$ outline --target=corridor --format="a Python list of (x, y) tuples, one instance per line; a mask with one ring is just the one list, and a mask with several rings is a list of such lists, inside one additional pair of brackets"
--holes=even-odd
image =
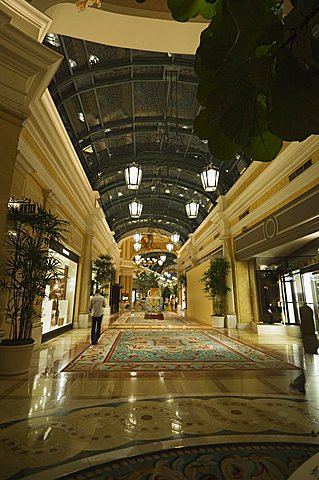
[(163, 320), (146, 320), (143, 312), (127, 312), (103, 321), (104, 332), (97, 346), (90, 345), (90, 332), (86, 329), (73, 330), (45, 343), (35, 352), (29, 374), (18, 377), (0, 377), (1, 393), (0, 478), (67, 479), (153, 478), (154, 471), (162, 478), (223, 479), (256, 478), (259, 471), (279, 479), (286, 479), (303, 463), (318, 451), (318, 357), (307, 358), (307, 394), (303, 395), (290, 389), (289, 383), (298, 373), (303, 349), (298, 339), (281, 336), (261, 337), (247, 330), (215, 330), (173, 313), (165, 312)]

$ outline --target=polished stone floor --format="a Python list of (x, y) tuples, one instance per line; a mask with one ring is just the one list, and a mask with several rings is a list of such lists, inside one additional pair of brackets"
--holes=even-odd
[[(307, 382), (305, 395), (290, 389), (289, 384), (297, 375), (298, 370), (242, 370), (238, 368), (222, 371), (104, 371), (93, 375), (89, 372), (61, 372), (65, 367), (89, 346), (90, 330), (81, 329), (71, 331), (45, 343), (34, 353), (29, 374), (16, 377), (0, 377), (0, 479), (13, 478), (54, 479), (109, 460), (120, 459), (143, 453), (178, 447), (245, 442), (290, 442), (319, 445), (318, 425), (319, 413), (319, 356), (307, 356), (306, 361)], [(221, 330), (224, 334), (291, 364), (300, 366), (302, 361), (302, 348), (299, 338), (280, 336), (259, 336), (250, 330)], [(188, 328), (186, 317), (180, 323), (174, 313), (165, 313), (165, 327), (174, 335), (174, 329)], [(139, 326), (135, 319), (130, 328), (148, 328), (144, 321)], [(111, 326), (120, 319), (114, 317), (103, 324)], [(197, 325), (198, 330), (207, 330), (207, 326)], [(130, 322), (125, 322), (126, 330)], [(161, 328), (156, 321), (156, 329)]]

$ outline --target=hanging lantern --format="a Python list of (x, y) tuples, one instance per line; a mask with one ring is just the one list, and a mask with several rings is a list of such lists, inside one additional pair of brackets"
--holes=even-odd
[(194, 200), (190, 200), (190, 201), (186, 203), (185, 207), (188, 218), (193, 219), (197, 218), (199, 210), (199, 203)]
[(160, 256), (160, 260), (164, 263), (166, 260), (166, 256), (167, 255), (163, 254), (161, 255)]
[(166, 244), (166, 247), (169, 252), (172, 252), (174, 248), (174, 244), (170, 242)]
[(136, 218), (140, 217), (142, 212), (143, 206), (143, 204), (139, 201), (135, 199), (133, 201), (129, 203), (129, 211), (132, 218)]
[(180, 235), (176, 232), (173, 234), (172, 234), (170, 238), (173, 243), (178, 243), (180, 239)]
[(128, 189), (132, 189), (135, 190), (139, 188), (141, 182), (142, 176), (142, 171), (141, 166), (133, 162), (126, 167), (124, 171), (125, 179)]
[(219, 178), (219, 171), (211, 165), (210, 165), (205, 168), (201, 174), (201, 179), (203, 187), (205, 191), (215, 191), (217, 187)]
[(136, 231), (132, 236), (135, 243), (140, 242), (142, 238), (142, 234), (140, 232)]
[(141, 261), (141, 257), (142, 259), (141, 255), (137, 254), (136, 256), (135, 254), (134, 260), (136, 264), (140, 263)]
[(136, 252), (138, 252), (141, 248), (141, 243), (139, 242), (137, 242), (133, 244), (133, 247)]

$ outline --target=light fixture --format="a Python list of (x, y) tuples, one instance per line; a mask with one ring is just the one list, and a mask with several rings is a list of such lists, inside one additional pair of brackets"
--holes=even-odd
[(169, 252), (172, 252), (174, 248), (174, 244), (170, 242), (166, 244), (166, 247)]
[(199, 210), (199, 203), (192, 199), (186, 203), (185, 207), (188, 218), (193, 219), (197, 218)]
[(164, 263), (166, 260), (166, 256), (167, 255), (164, 254), (160, 255), (160, 261), (162, 261)]
[(96, 55), (92, 54), (90, 54), (88, 60), (90, 64), (91, 65), (99, 63), (100, 60), (99, 59)]
[(132, 236), (135, 243), (140, 242), (142, 238), (142, 234), (140, 232), (136, 231)]
[(140, 217), (142, 212), (143, 206), (142, 202), (136, 199), (133, 200), (133, 201), (129, 203), (129, 208), (130, 216), (133, 218), (138, 218)]
[(142, 177), (142, 167), (134, 162), (126, 166), (124, 173), (126, 184), (129, 189), (138, 189), (140, 185)]
[(137, 254), (138, 255), (135, 255), (134, 259), (136, 263), (140, 263), (141, 259), (142, 259), (141, 255)]
[(77, 62), (73, 59), (70, 58), (69, 60), (69, 64), (72, 69), (77, 67)]
[(58, 35), (54, 33), (48, 33), (45, 38), (46, 38), (46, 41), (55, 47), (60, 47), (61, 45), (61, 43)]
[(173, 243), (178, 243), (180, 239), (180, 235), (176, 232), (172, 234), (170, 238)]
[(201, 179), (203, 187), (205, 191), (215, 191), (217, 187), (219, 178), (219, 171), (211, 165), (209, 165), (202, 171), (201, 175)]
[(133, 245), (135, 251), (138, 252), (141, 248), (141, 243), (139, 242), (135, 242)]

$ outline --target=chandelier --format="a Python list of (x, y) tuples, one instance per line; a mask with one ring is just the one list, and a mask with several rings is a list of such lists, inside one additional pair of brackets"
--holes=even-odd
[(141, 243), (139, 242), (135, 242), (133, 245), (133, 247), (136, 252), (140, 251), (141, 247)]
[(128, 188), (128, 189), (132, 189), (135, 190), (139, 188), (141, 182), (142, 176), (142, 170), (141, 166), (134, 162), (133, 162), (126, 167), (124, 172), (126, 184)]
[(172, 234), (170, 238), (172, 242), (173, 244), (174, 242), (174, 244), (179, 242), (180, 238), (180, 235), (176, 232)]
[(142, 238), (142, 234), (140, 232), (136, 231), (132, 236), (135, 243), (140, 242)]
[(186, 203), (185, 207), (188, 218), (193, 219), (197, 218), (199, 210), (199, 203), (192, 199), (188, 202)]
[(202, 171), (201, 175), (201, 179), (203, 187), (205, 191), (215, 191), (217, 188), (219, 177), (219, 171), (211, 165), (209, 165)]
[(174, 248), (174, 244), (170, 242), (169, 241), (166, 245), (167, 250), (168, 252), (172, 252)]
[(129, 212), (131, 217), (134, 218), (139, 218), (141, 215), (143, 207), (143, 203), (138, 200), (134, 199), (133, 201), (129, 203)]

